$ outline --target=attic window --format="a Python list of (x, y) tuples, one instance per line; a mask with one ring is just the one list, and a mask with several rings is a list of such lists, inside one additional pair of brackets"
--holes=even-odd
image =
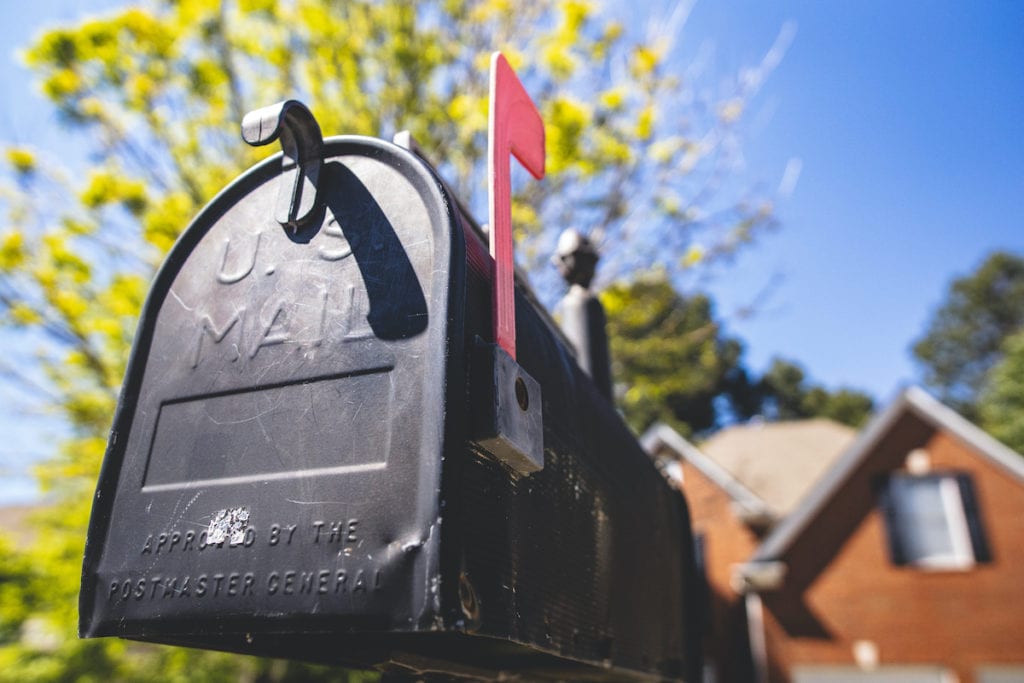
[(990, 561), (990, 556), (977, 506), (973, 483), (969, 475), (961, 473), (937, 473), (921, 476), (901, 474), (891, 475), (883, 490), (882, 505), (885, 516), (891, 556), (894, 564), (914, 566), (924, 569), (967, 569), (975, 564)]

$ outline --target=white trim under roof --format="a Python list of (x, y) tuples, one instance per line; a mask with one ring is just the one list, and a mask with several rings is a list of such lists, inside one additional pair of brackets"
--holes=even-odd
[(970, 422), (917, 387), (910, 387), (901, 393), (888, 408), (876, 416), (860, 434), (851, 446), (791, 513), (771, 532), (752, 557), (750, 562), (760, 562), (780, 559), (802, 532), (834, 496), (859, 465), (888, 433), (902, 415), (909, 411), (935, 428), (947, 431), (982, 455), (987, 457), (1010, 474), (1024, 482), (1024, 458), (992, 437)]
[(654, 455), (660, 444), (672, 450), (680, 457), (690, 463), (725, 491), (744, 513), (756, 519), (774, 520), (775, 516), (767, 504), (737, 480), (723, 468), (703, 453), (671, 427), (663, 423), (656, 423), (645, 432), (640, 439), (641, 445), (649, 454)]

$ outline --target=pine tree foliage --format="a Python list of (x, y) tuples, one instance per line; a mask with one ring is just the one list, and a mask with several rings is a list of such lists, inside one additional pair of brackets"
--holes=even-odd
[(1024, 258), (1008, 252), (995, 252), (985, 259), (975, 272), (952, 282), (944, 301), (934, 314), (924, 334), (914, 345), (913, 353), (924, 371), (925, 383), (938, 391), (940, 398), (969, 419), (977, 419), (977, 401), (991, 370), (1004, 356), (1004, 343), (1009, 336), (1024, 328)]
[(742, 342), (728, 334), (715, 314), (712, 301), (705, 295), (681, 296), (663, 275), (653, 274), (630, 283), (619, 283), (605, 290), (600, 297), (606, 308), (618, 402), (628, 423), (639, 433), (658, 421), (669, 425), (687, 437), (760, 415), (770, 420), (794, 420), (822, 416), (853, 427), (863, 426), (875, 407), (871, 396), (847, 387), (832, 391), (810, 381), (801, 365), (777, 357), (761, 378), (744, 366)]
[(628, 423), (639, 433), (657, 421), (668, 424), (686, 436), (713, 428), (718, 422), (717, 398), (725, 394), (728, 378), (738, 370), (742, 346), (739, 341), (725, 336), (714, 318), (712, 303), (707, 296), (699, 295), (685, 298), (678, 294), (665, 277), (654, 275), (629, 284), (619, 283), (602, 292), (601, 299), (606, 309), (613, 367), (618, 402)]
[(871, 416), (874, 409), (874, 401), (868, 394), (848, 387), (831, 390), (810, 382), (803, 367), (792, 361), (776, 357), (759, 381), (757, 390), (762, 402), (762, 414), (770, 420), (791, 420), (822, 417), (853, 427), (862, 427)]
[(978, 409), (981, 426), (1002, 442), (1024, 456), (1024, 329), (1006, 338), (1002, 346), (1003, 357), (988, 373), (985, 384), (979, 396)]

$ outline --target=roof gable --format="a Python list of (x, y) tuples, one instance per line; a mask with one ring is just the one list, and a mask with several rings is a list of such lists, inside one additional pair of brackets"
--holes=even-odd
[(771, 516), (770, 507), (720, 466), (708, 457), (671, 427), (662, 423), (657, 423), (648, 429), (640, 439), (642, 446), (653, 457), (662, 446), (674, 452), (676, 456), (688, 462), (723, 490), (740, 509), (746, 515), (759, 519)]
[(700, 445), (700, 451), (765, 502), (777, 517), (784, 517), (795, 509), (815, 485), (831, 468), (856, 437), (855, 430), (828, 419), (815, 419), (774, 422), (755, 421), (722, 429)]
[(1024, 458), (1002, 444), (919, 388), (911, 387), (903, 392), (887, 409), (876, 416), (792, 512), (769, 535), (757, 550), (751, 561), (759, 562), (779, 559), (841, 491), (843, 485), (871, 454), (897, 435), (901, 421), (910, 416), (929, 426), (933, 430), (944, 430), (960, 440), (980, 456), (988, 459), (1024, 484)]

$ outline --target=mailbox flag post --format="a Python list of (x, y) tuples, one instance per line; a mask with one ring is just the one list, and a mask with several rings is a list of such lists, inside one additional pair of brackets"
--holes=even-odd
[(490, 237), (489, 250), (494, 262), (494, 277), (491, 290), (494, 346), (480, 350), (477, 355), (488, 372), (480, 373), (479, 395), (486, 406), (477, 422), (476, 439), (493, 455), (521, 474), (529, 474), (544, 467), (540, 384), (516, 362), (516, 328), (513, 235), (511, 220), (510, 156), (514, 156), (537, 179), (543, 178), (545, 170), (545, 138), (543, 122), (533, 102), (501, 52), (493, 52), (491, 60), (489, 107), (488, 169)]
[(495, 261), (495, 281), (493, 290), (495, 325), (495, 340), (515, 361), (516, 355), (513, 238), (511, 219), (511, 190), (509, 156), (513, 156), (537, 179), (543, 178), (545, 171), (545, 136), (543, 122), (536, 107), (505, 57), (499, 52), (494, 52), (491, 59), (488, 155), (490, 252)]

